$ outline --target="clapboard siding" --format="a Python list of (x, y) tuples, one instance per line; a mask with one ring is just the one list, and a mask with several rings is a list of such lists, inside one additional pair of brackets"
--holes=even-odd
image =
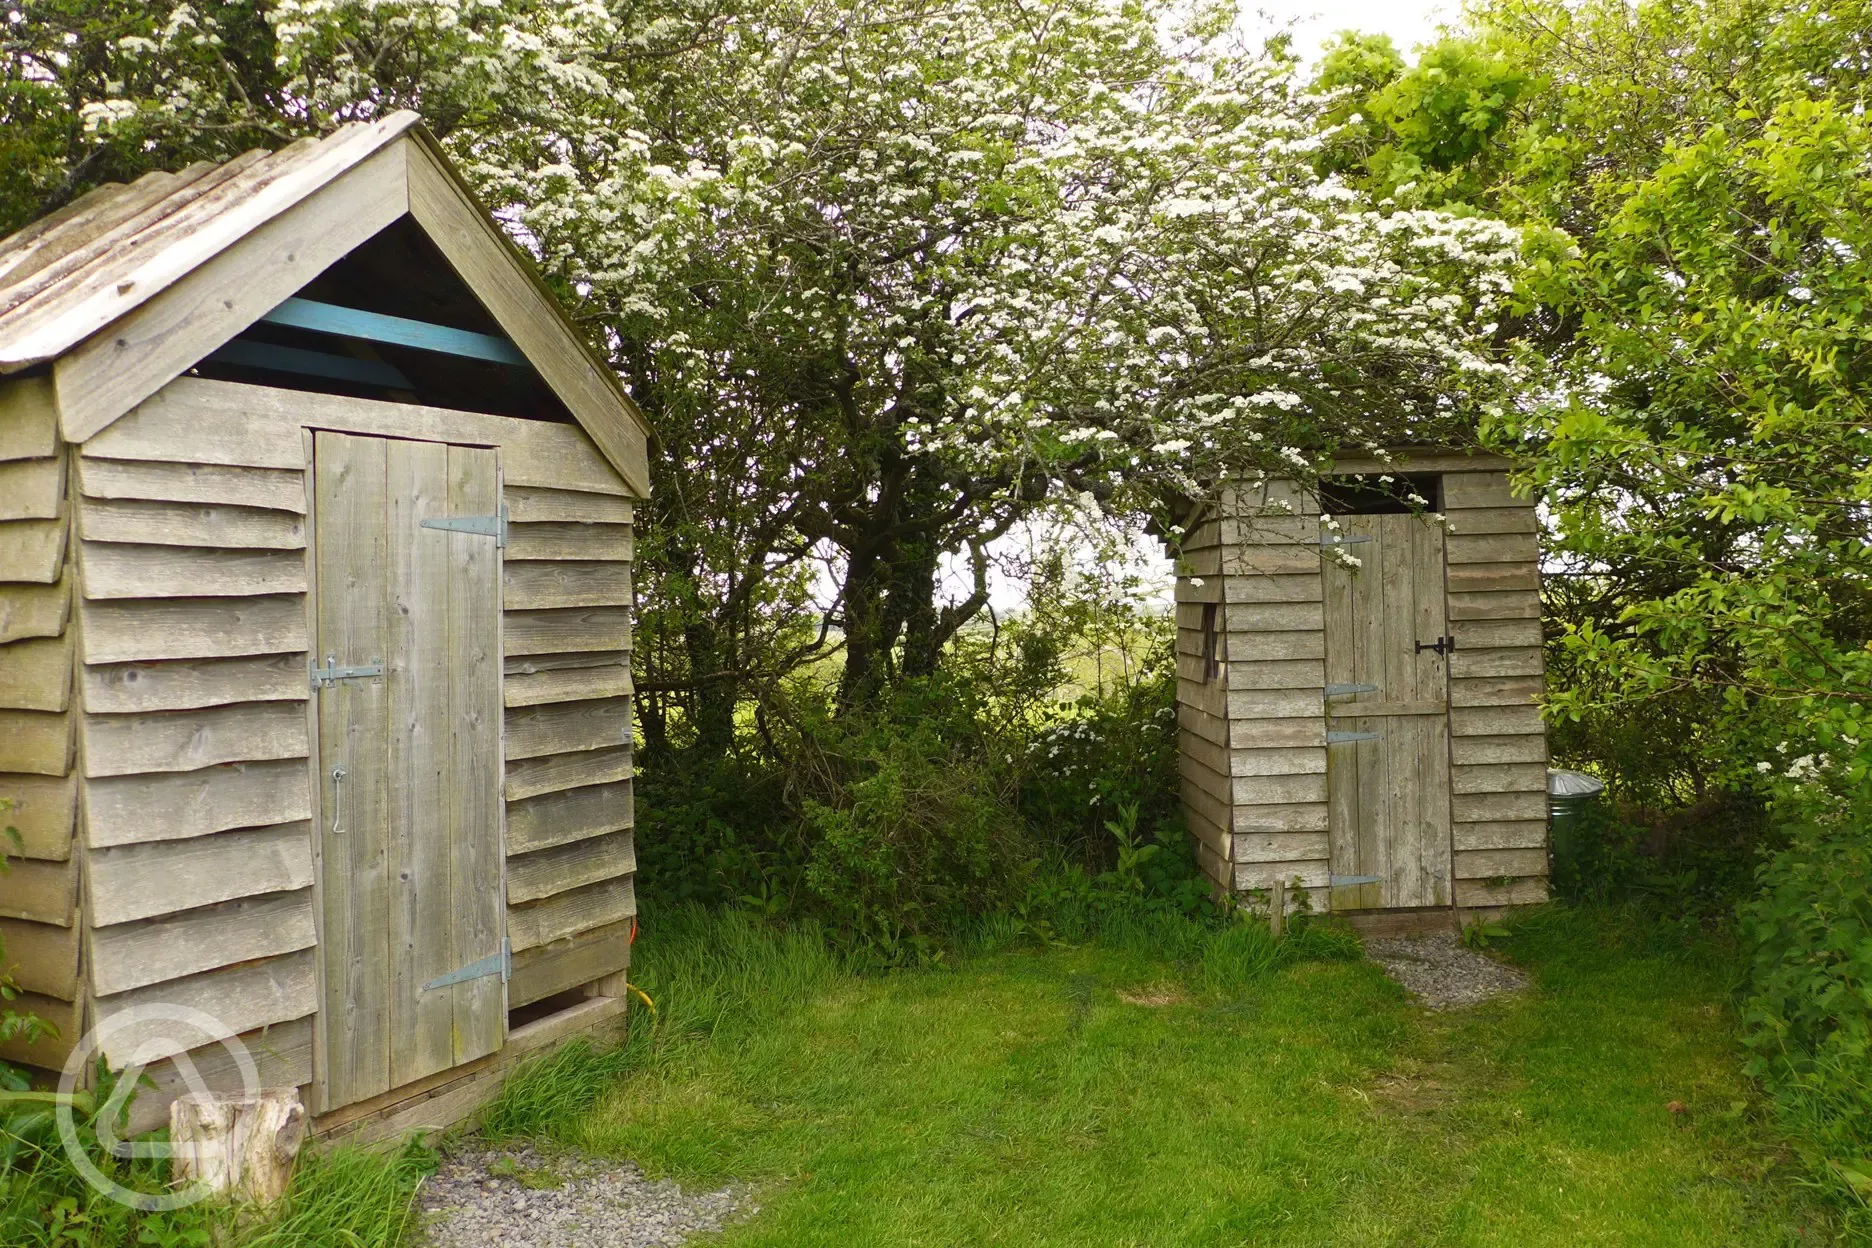
[(162, 662), (86, 665), (82, 675), (84, 704), (88, 713), (119, 714), (199, 709), (248, 702), (304, 702), (308, 696), (308, 655), (292, 654)]
[(80, 959), (80, 928), (76, 924), (65, 926), (14, 918), (0, 918), (0, 948), (4, 948), (4, 960), (0, 960), (0, 975), (8, 976), (20, 990), (70, 1001), (78, 999)]
[(303, 550), (307, 544), (304, 516), (288, 511), (254, 507), (187, 504), (140, 500), (91, 499), (81, 510), (80, 536), (86, 543), (118, 543), (232, 550)]
[(5, 852), (11, 857), (53, 861), (63, 861), (70, 857), (73, 844), (77, 797), (77, 781), (74, 775), (55, 776), (0, 774), (0, 799), (11, 803), (4, 817), (6, 825), (12, 827), (19, 837), (18, 843), (9, 846)]
[(301, 705), (290, 702), (254, 702), (196, 710), (120, 715), (85, 714), (82, 729), (86, 775), (96, 777), (198, 770), (220, 764), (302, 758), (308, 755), (307, 720)]
[(311, 889), (243, 898), (163, 917), (94, 928), (89, 937), (88, 946), (94, 992), (105, 995), (161, 983), (222, 966), (311, 948), (316, 943)]
[(55, 519), (61, 516), (66, 474), (62, 456), (53, 455), (41, 458), (0, 463), (0, 521), (35, 519)]
[(31, 710), (61, 712), (68, 709), (72, 679), (72, 639), (68, 633), (62, 636), (17, 641), (0, 645), (0, 709)]
[(80, 491), (88, 498), (250, 509), (266, 509), (304, 516), (306, 505), (303, 473), (299, 468), (265, 469), (180, 462), (103, 459), (88, 446), (77, 462)]
[[(131, 1010), (156, 1003), (199, 1009), (236, 1033), (302, 1018), (316, 1010), (315, 958), (310, 948), (276, 957), (235, 964), (137, 989), (96, 998), (93, 1009), (101, 1024)], [(186, 1051), (176, 1030), (158, 1016), (110, 1027), (103, 1053), (113, 1066), (122, 1066), (132, 1055), (146, 1063)]]
[[(1329, 812), (1326, 796), (1325, 638), (1318, 507), (1313, 497), (1288, 481), (1230, 483), (1188, 522), (1177, 596), (1179, 734), (1185, 811), (1200, 843), (1198, 856), (1212, 873), (1214, 826), (1227, 825), (1229, 886), (1239, 891), (1296, 879), (1326, 904)], [(1458, 644), (1449, 664), (1450, 792), (1458, 858), (1453, 863), (1463, 896), (1530, 897), (1533, 886), (1484, 885), (1484, 877), (1543, 875), (1546, 744), (1537, 704), (1544, 682), (1536, 542), (1540, 525), (1531, 499), (1515, 495), (1500, 459), (1447, 454), (1424, 458), (1416, 471), (1442, 471), (1447, 628)], [(1202, 603), (1221, 602), (1225, 660), (1220, 680), (1202, 681)], [(1349, 459), (1345, 472), (1404, 472), (1417, 460)]]
[(313, 882), (311, 830), (304, 822), (271, 827), (222, 832), (183, 840), (157, 841), (89, 851), (85, 888), (92, 921), (101, 926), (166, 915), (246, 897), (309, 888)]
[(64, 632), (70, 615), (71, 586), (69, 573), (52, 585), (0, 583), (0, 645), (21, 640), (59, 636)]
[(523, 964), (538, 967), (509, 1000), (532, 999), (540, 983), (555, 983), (578, 967), (597, 977), (628, 963), (628, 938), (619, 950), (591, 937), (636, 913), (630, 878), (635, 870), (630, 660), (634, 541), (630, 501), (609, 495), (516, 484), (511, 473), (502, 497), (511, 518), (503, 582), (508, 927), (514, 950), (538, 950), (555, 943), (580, 952), (542, 961), (542, 954), (516, 956), (516, 978)]

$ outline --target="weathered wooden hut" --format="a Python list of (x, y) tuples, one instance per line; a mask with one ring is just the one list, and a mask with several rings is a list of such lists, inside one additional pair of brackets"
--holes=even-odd
[(1544, 686), (1535, 503), (1511, 490), (1505, 461), (1494, 456), (1419, 451), (1384, 460), (1340, 459), (1312, 491), (1281, 481), (1227, 485), (1196, 510), (1185, 530), (1177, 589), (1179, 722), (1184, 805), (1204, 869), (1222, 893), (1269, 897), (1277, 884), (1318, 912), (1451, 911), (1544, 901), (1547, 875), (1546, 742), (1537, 700)]
[[(473, 1108), (517, 1054), (620, 1017), (633, 914), (631, 678), (632, 507), (647, 491), (645, 426), (615, 378), (409, 112), (285, 148), (101, 188), (0, 243), (0, 793), (22, 838), (0, 883), (0, 935), (24, 1008), (57, 1026), (57, 1036), (0, 1046), (0, 1057), (55, 1069), (92, 1026), (151, 1003), (197, 1007), (242, 1035), (268, 1087), (301, 1086), (318, 1131), (447, 1123)], [(122, 1028), (103, 1052), (112, 1064), (151, 1062), (133, 1125), (156, 1126), (181, 1084), (176, 1039), (156, 1021)], [(212, 1088), (235, 1078), (225, 1053), (200, 1049), (191, 1058)]]

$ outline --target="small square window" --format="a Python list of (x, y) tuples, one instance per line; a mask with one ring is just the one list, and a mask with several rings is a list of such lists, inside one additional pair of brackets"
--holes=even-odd
[(1205, 683), (1213, 682), (1219, 674), (1221, 665), (1219, 650), (1218, 623), (1218, 604), (1211, 602), (1203, 604), (1202, 621), (1202, 642), (1203, 676)]

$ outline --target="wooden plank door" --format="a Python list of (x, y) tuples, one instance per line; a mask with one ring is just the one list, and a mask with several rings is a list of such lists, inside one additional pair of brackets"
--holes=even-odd
[(427, 526), (422, 522), (497, 515), (500, 495), (494, 450), (321, 432), (314, 439), (315, 680), (317, 692), (322, 995), (316, 1070), (320, 1112), (371, 1097), (496, 1051), (503, 1041), (506, 1018), (501, 867), (500, 567), (496, 536)]
[(1446, 634), (1445, 547), (1442, 526), (1406, 513), (1340, 516), (1345, 552), (1359, 561), (1353, 568), (1328, 553), (1323, 576), (1328, 720), (1329, 839), (1334, 909), (1444, 906), (1452, 903), (1447, 654), (1417, 646), (1437, 642)]

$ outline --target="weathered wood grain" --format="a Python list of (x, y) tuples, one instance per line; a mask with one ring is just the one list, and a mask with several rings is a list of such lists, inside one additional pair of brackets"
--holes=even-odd
[(12, 642), (0, 646), (0, 709), (30, 710), (58, 712), (68, 710), (73, 666), (73, 644), (71, 634), (65, 636)]
[(170, 1057), (194, 1047), (183, 1034), (188, 1030), (158, 1016), (110, 1024), (113, 1019), (139, 1007), (157, 1003), (200, 1010), (237, 1033), (305, 1017), (316, 1009), (314, 951), (306, 950), (217, 970), (94, 999), (94, 1012), (108, 1037), (102, 1049), (110, 1064), (121, 1066), (134, 1056), (144, 1063)]
[(73, 769), (74, 733), (70, 713), (0, 710), (0, 772), (16, 772), (50, 776), (64, 776)]
[(57, 519), (63, 514), (65, 472), (63, 457), (0, 462), (0, 521)]
[(1548, 826), (1545, 820), (1520, 820), (1516, 821), (1473, 822), (1456, 824), (1454, 832), (1454, 846), (1457, 851), (1495, 849), (1545, 849), (1548, 842)]
[(1326, 752), (1323, 746), (1318, 747), (1237, 749), (1228, 751), (1230, 774), (1236, 777), (1248, 777), (1317, 774), (1324, 774), (1326, 770)]
[(1276, 882), (1307, 888), (1323, 888), (1328, 885), (1331, 872), (1328, 862), (1321, 860), (1308, 861), (1287, 861), (1272, 863), (1239, 862), (1235, 864), (1234, 875), (1236, 891), (1271, 888)]
[(510, 610), (580, 607), (630, 606), (633, 602), (632, 565), (622, 562), (515, 562), (510, 558), (504, 569), (503, 605)]
[(403, 215), (407, 207), (403, 144), (393, 144), (360, 161), (337, 180), (243, 234), (225, 240), (183, 276), (59, 358), (53, 370), (64, 438), (84, 443), (302, 287), (316, 275)]
[(1536, 618), (1521, 619), (1453, 621), (1449, 627), (1450, 634), (1455, 637), (1460, 651), (1480, 650), (1492, 648), (1538, 648), (1543, 644), (1544, 638), (1541, 621)]
[(1542, 761), (1529, 763), (1503, 763), (1459, 765), (1454, 768), (1452, 776), (1452, 791), (1459, 794), (1501, 793), (1535, 791), (1544, 793), (1547, 785), (1546, 764)]
[(48, 1070), (59, 1070), (84, 1033), (82, 1003), (36, 993), (22, 992), (7, 1005), (10, 1011), (40, 1019), (48, 1028), (35, 1040), (22, 1034), (0, 1041), (0, 1060)]
[(1458, 737), (1540, 735), (1544, 730), (1540, 708), (1530, 703), (1453, 709), (1451, 713), (1452, 734)]
[(510, 523), (507, 550), (508, 562), (553, 560), (566, 561), (631, 561), (634, 557), (633, 530), (629, 524), (560, 523)]
[(51, 376), (0, 379), (0, 462), (50, 457), (58, 453), (57, 404)]
[(1287, 603), (1320, 601), (1323, 593), (1319, 573), (1317, 569), (1308, 574), (1282, 575), (1235, 575), (1224, 579), (1223, 600), (1230, 603)]
[(620, 921), (515, 954), (508, 990), (510, 1007), (518, 1007), (586, 984), (629, 967), (631, 920)]
[(1231, 788), (1232, 803), (1238, 807), (1322, 803), (1327, 800), (1327, 780), (1323, 771), (1315, 774), (1291, 775), (1261, 775), (1234, 778)]
[(85, 840), (95, 849), (152, 842), (179, 841), (237, 829), (294, 823), (311, 818), (310, 767), (303, 758), (224, 765), (193, 771), (92, 779), (83, 786)]
[(0, 644), (39, 637), (56, 637), (64, 632), (69, 616), (72, 596), (70, 578), (68, 574), (57, 582), (47, 585), (23, 584), (0, 584)]
[(632, 758), (629, 746), (514, 761), (506, 766), (505, 797), (509, 802), (561, 790), (610, 783), (630, 778), (632, 774)]
[(506, 479), (516, 484), (564, 487), (623, 496), (630, 492), (582, 430), (572, 425), (193, 378), (179, 378), (98, 436), (86, 449), (87, 453), (117, 459), (201, 462), (216, 465), (293, 470), (304, 468), (303, 427), (361, 435), (499, 446)]
[(1542, 614), (1539, 594), (1531, 589), (1502, 590), (1469, 593), (1453, 592), (1449, 595), (1451, 621), (1486, 620), (1538, 620)]
[(89, 445), (78, 461), (79, 488), (84, 497), (101, 500), (135, 500), (272, 510), (303, 516), (306, 509), (304, 473), (298, 469), (266, 469), (155, 460), (116, 460), (96, 458)]
[(0, 917), (24, 920), (63, 927), (74, 925), (78, 875), (75, 861), (52, 862), (18, 859), (9, 862), (7, 871), (0, 873)]
[(1545, 817), (1547, 808), (1547, 794), (1543, 791), (1535, 791), (1458, 795), (1452, 799), (1453, 817), (1457, 823), (1530, 820)]
[(0, 918), (0, 976), (9, 977), (19, 990), (73, 1000), (78, 998), (80, 925), (61, 926), (20, 919)]
[(1542, 904), (1548, 900), (1547, 880), (1539, 875), (1501, 883), (1479, 880), (1458, 880), (1454, 888), (1456, 904), (1461, 907), (1487, 907)]
[(1546, 764), (1547, 750), (1544, 736), (1538, 732), (1521, 735), (1486, 736), (1455, 735), (1451, 745), (1452, 762), (1458, 766), (1492, 764)]
[(9, 802), (11, 807), (0, 817), (0, 826), (12, 827), (19, 836), (18, 844), (9, 843), (3, 851), (9, 856), (62, 862), (70, 857), (76, 824), (77, 780), (75, 775), (53, 776), (14, 774), (0, 774), (0, 801)]
[(1447, 513), (1447, 529), (1453, 535), (1476, 535), (1518, 533), (1535, 534), (1539, 531), (1538, 511), (1530, 504), (1520, 506), (1492, 508), (1462, 508)]
[(522, 904), (634, 872), (636, 864), (631, 830), (626, 830), (524, 854), (510, 855), (507, 861), (507, 900), (510, 905)]
[(1280, 718), (1324, 717), (1325, 705), (1319, 688), (1262, 690), (1250, 689), (1228, 691), (1226, 700), (1229, 720), (1246, 720)]
[[(166, 840), (91, 851), (85, 880), (91, 920), (100, 927), (164, 915), (240, 898), (309, 888), (314, 881), (309, 824), (293, 824), (218, 833), (182, 840)], [(150, 887), (153, 879), (163, 880), (160, 888)]]
[(81, 649), (85, 663), (94, 664), (290, 653), (308, 651), (304, 601), (300, 596), (280, 595), (250, 598), (180, 598), (102, 602), (80, 601)]
[(632, 690), (631, 672), (627, 662), (611, 661), (587, 667), (573, 667), (526, 673), (509, 673), (504, 682), (504, 704), (511, 708), (591, 699), (628, 697)]
[(511, 522), (515, 525), (537, 523), (573, 523), (607, 525), (631, 525), (633, 518), (632, 499), (611, 494), (597, 494), (566, 489), (520, 486), (509, 480), (504, 485), (503, 501), (509, 508)]
[(1234, 840), (1236, 861), (1244, 863), (1281, 863), (1324, 860), (1328, 857), (1328, 834), (1323, 832), (1277, 833), (1261, 832), (1237, 835)]
[(87, 937), (93, 991), (101, 995), (114, 994), (252, 960), (311, 948), (316, 941), (311, 890), (302, 890), (234, 900), (165, 917), (92, 928)]
[(1453, 565), (1470, 565), (1496, 563), (1534, 563), (1538, 558), (1537, 538), (1532, 532), (1491, 534), (1453, 533), (1447, 537), (1449, 562)]
[(1483, 472), (1448, 472), (1443, 477), (1443, 499), (1446, 510), (1456, 510), (1476, 508), (1524, 508), (1531, 505), (1531, 500), (1511, 490), (1507, 473), (1498, 471)]
[(299, 704), (280, 702), (254, 702), (196, 710), (123, 715), (85, 714), (81, 728), (87, 776), (99, 777), (161, 772), (192, 771), (221, 764), (307, 757), (309, 750), (305, 716)]
[(520, 906), (510, 906), (507, 912), (507, 924), (514, 953), (568, 937), (580, 932), (619, 922), (637, 914), (632, 875), (624, 875), (558, 894), (540, 901)]
[(65, 559), (68, 525), (63, 519), (0, 521), (0, 582), (52, 585), (60, 579)]
[(631, 650), (631, 611), (625, 607), (530, 611), (508, 611), (504, 617), (505, 653), (509, 656), (531, 655), (575, 651)]
[(1231, 633), (1308, 632), (1323, 630), (1324, 620), (1321, 604), (1313, 602), (1262, 604), (1229, 604), (1224, 609), (1227, 630)]
[(307, 584), (304, 557), (300, 552), (226, 550), (156, 545), (145, 546), (85, 541), (81, 545), (82, 590), (87, 600), (235, 597), (304, 593)]
[(231, 658), (85, 666), (81, 675), (85, 709), (100, 714), (130, 714), (203, 708), (243, 702), (304, 701), (309, 697), (308, 656), (302, 653)]
[[(168, 1125), (169, 1106), (176, 1098), (192, 1093), (191, 1080), (213, 1091), (239, 1091), (243, 1082), (242, 1072), (229, 1050), (218, 1042), (189, 1051), (186, 1068), (169, 1058), (148, 1065), (143, 1073), (150, 1083), (140, 1088), (127, 1110), (126, 1135), (136, 1135)], [(243, 1033), (237, 1038), (253, 1060), (262, 1088), (300, 1087), (313, 1080), (312, 1018), (306, 1017)]]
[(505, 714), (505, 757), (510, 760), (537, 758), (549, 755), (629, 745), (632, 719), (629, 699), (622, 697), (589, 702), (560, 702), (508, 709)]
[(182, 504), (157, 501), (90, 499), (78, 508), (80, 536), (87, 541), (175, 547), (238, 550), (302, 550), (306, 545), (304, 517), (290, 511), (219, 505)]
[(1547, 852), (1543, 847), (1507, 849), (1475, 849), (1458, 851), (1455, 856), (1455, 872), (1458, 879), (1469, 880), (1508, 877), (1545, 876), (1548, 870)]
[(1532, 562), (1520, 563), (1490, 563), (1451, 565), (1447, 573), (1447, 582), (1451, 593), (1467, 593), (1538, 590), (1538, 565)]
[(1231, 720), (1226, 724), (1227, 743), (1234, 748), (1260, 748), (1314, 746), (1324, 746), (1327, 723), (1323, 709), (1306, 715), (1281, 718), (1271, 717)]
[(1495, 677), (1468, 677), (1452, 678), (1450, 682), (1450, 706), (1457, 708), (1469, 708), (1487, 706), (1531, 706), (1544, 692), (1544, 681), (1538, 674)]
[(633, 823), (632, 781), (623, 781), (565, 790), (507, 804), (508, 853), (518, 855), (630, 828)]
[(1544, 669), (1542, 650), (1537, 645), (1524, 647), (1468, 650), (1460, 647), (1450, 658), (1452, 680), (1492, 677), (1539, 676)]

